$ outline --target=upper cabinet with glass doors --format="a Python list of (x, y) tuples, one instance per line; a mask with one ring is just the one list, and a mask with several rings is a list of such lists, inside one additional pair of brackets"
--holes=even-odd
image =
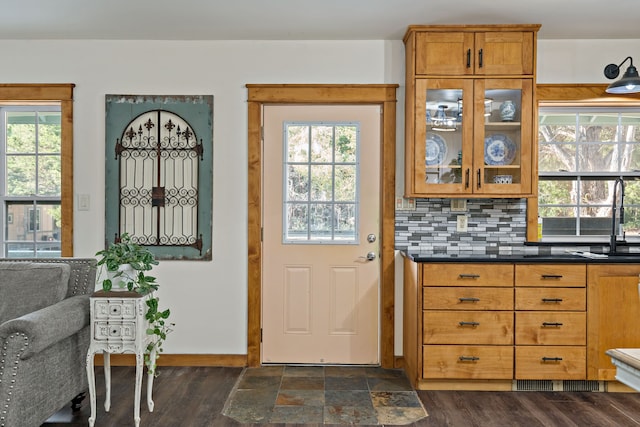
[(410, 27), (405, 38), (407, 71), (406, 85), (405, 156), (405, 196), (410, 197), (524, 197), (532, 195), (533, 151), (533, 100), (536, 33), (540, 25), (519, 25), (515, 26), (414, 26)]

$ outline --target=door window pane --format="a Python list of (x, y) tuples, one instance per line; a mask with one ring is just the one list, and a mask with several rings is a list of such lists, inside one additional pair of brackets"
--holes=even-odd
[(285, 123), (284, 197), (284, 206), (283, 243), (357, 243), (358, 189), (358, 170), (357, 161), (359, 142), (359, 123)]

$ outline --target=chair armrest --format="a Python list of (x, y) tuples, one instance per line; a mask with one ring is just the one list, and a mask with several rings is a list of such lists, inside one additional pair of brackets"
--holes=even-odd
[(25, 350), (20, 354), (20, 359), (26, 359), (57, 342), (74, 334), (86, 327), (90, 322), (90, 295), (78, 295), (63, 300), (55, 304), (6, 322), (0, 326), (0, 343), (4, 343), (11, 335), (20, 334), (24, 335), (25, 343)]

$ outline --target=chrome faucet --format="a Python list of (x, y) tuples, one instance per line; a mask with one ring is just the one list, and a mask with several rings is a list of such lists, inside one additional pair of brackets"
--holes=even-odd
[(624, 234), (622, 231), (622, 226), (624, 223), (624, 201), (625, 185), (622, 177), (618, 177), (615, 181), (613, 189), (613, 196), (611, 213), (612, 217), (612, 224), (610, 240), (610, 247), (609, 252), (613, 254), (616, 252), (617, 245), (620, 241), (617, 240), (618, 234), (616, 227), (617, 187), (620, 186), (619, 222), (619, 231), (621, 232), (624, 242)]

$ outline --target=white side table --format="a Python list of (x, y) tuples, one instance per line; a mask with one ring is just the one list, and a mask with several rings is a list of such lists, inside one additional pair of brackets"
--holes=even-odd
[[(102, 351), (104, 358), (104, 368), (106, 392), (105, 403), (105, 411), (109, 412), (111, 403), (111, 383), (110, 354), (132, 353), (136, 355), (136, 367), (134, 409), (134, 419), (136, 427), (140, 426), (140, 402), (143, 372), (144, 368), (144, 352), (151, 338), (146, 332), (149, 324), (145, 317), (147, 309), (146, 300), (154, 294), (144, 296), (135, 292), (125, 291), (97, 291), (90, 297), (91, 329), (91, 341), (87, 356), (87, 370), (91, 407), (91, 415), (89, 419), (89, 426), (93, 427), (96, 419), (96, 399), (94, 361), (94, 354)], [(147, 404), (149, 411), (153, 412), (154, 404), (152, 398), (153, 374), (149, 373), (147, 384)], [(155, 353), (149, 356), (155, 359)]]

